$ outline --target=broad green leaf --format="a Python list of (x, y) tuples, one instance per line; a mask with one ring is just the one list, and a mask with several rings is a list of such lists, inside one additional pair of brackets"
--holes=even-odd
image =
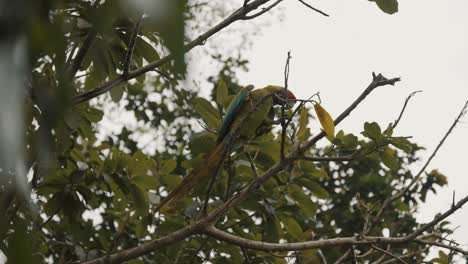
[(194, 99), (192, 103), (195, 111), (199, 114), (208, 127), (211, 128), (217, 129), (218, 128), (220, 124), (220, 120), (219, 113), (212, 105), (209, 101), (203, 98), (199, 97)]
[(384, 12), (388, 14), (393, 14), (397, 12), (398, 12), (398, 1), (396, 0), (371, 0), (376, 3), (379, 8)]
[(149, 212), (149, 203), (147, 191), (143, 190), (136, 185), (132, 184), (130, 186), (130, 194), (132, 198), (134, 207), (138, 216), (146, 216)]
[(103, 112), (101, 110), (91, 107), (90, 107), (86, 109), (85, 113), (82, 112), (86, 119), (87, 119), (91, 122), (95, 123), (100, 121), (101, 120), (103, 116)]
[(396, 155), (396, 151), (390, 148), (386, 147), (384, 150), (379, 153), (382, 163), (390, 169), (394, 171), (398, 170), (399, 166), (399, 162), (397, 159)]
[(161, 175), (166, 175), (173, 171), (176, 167), (177, 165), (177, 161), (175, 160), (165, 160), (160, 170)]
[(287, 233), (297, 240), (302, 240), (303, 236), (303, 231), (299, 224), (297, 222), (293, 217), (287, 217), (281, 220), (284, 225), (285, 229)]
[(221, 79), (220, 79), (217, 84), (216, 91), (216, 101), (219, 106), (226, 108), (227, 106), (226, 102), (227, 102), (228, 93), (228, 89), (226, 83)]
[(297, 133), (297, 137), (302, 141), (306, 140), (310, 133), (307, 132), (309, 132), (307, 127), (308, 123), (308, 110), (307, 108), (303, 106), (300, 110), (299, 129)]
[(326, 134), (326, 136), (330, 142), (333, 142), (334, 136), (335, 127), (334, 122), (331, 116), (330, 115), (320, 104), (316, 103), (314, 106), (315, 111), (323, 129)]
[(305, 177), (298, 179), (298, 183), (305, 187), (306, 188), (312, 192), (310, 193), (320, 199), (327, 199), (329, 198), (329, 194), (325, 189), (320, 186), (320, 184), (312, 179), (304, 178)]
[(136, 220), (135, 232), (137, 237), (139, 238), (143, 238), (148, 233), (146, 227), (145, 221), (143, 220), (138, 220), (137, 222)]
[(140, 56), (141, 55), (147, 62), (152, 62), (156, 61), (160, 59), (159, 55), (152, 45), (142, 38), (138, 36), (136, 43), (136, 50)]
[(364, 130), (363, 135), (375, 141), (380, 141), (378, 140), (382, 138), (382, 135), (380, 127), (376, 122), (368, 123), (370, 122), (365, 122), (364, 126)]
[(266, 220), (264, 226), (264, 237), (265, 241), (270, 242), (278, 242), (282, 234), (281, 224), (280, 223), (278, 219), (275, 215), (268, 215), (268, 214), (265, 216)]
[(110, 95), (112, 100), (117, 103), (118, 102), (120, 101), (124, 93), (124, 87), (121, 85), (119, 85), (110, 90)]
[(153, 176), (145, 176), (141, 175), (143, 176), (137, 176), (133, 178), (132, 177), (132, 182), (142, 189), (145, 190), (156, 190), (159, 186), (159, 185), (157, 177)]
[(394, 137), (393, 139), (392, 137), (390, 143), (397, 148), (398, 148), (406, 152), (407, 153), (411, 152), (413, 147), (412, 145), (406, 138)]
[(433, 169), (428, 175), (428, 177), (431, 177), (433, 182), (437, 183), (440, 187), (441, 186), (447, 185), (447, 178), (444, 174), (440, 173), (437, 169)]
[(317, 205), (313, 202), (312, 201), (309, 196), (305, 194), (304, 190), (302, 188), (295, 184), (291, 184), (289, 185), (288, 186), (288, 193), (295, 199), (298, 204), (300, 208), (300, 211), (304, 213), (308, 218), (314, 217), (317, 209)]
[(78, 128), (83, 120), (79, 114), (78, 110), (75, 108), (71, 108), (67, 110), (65, 114), (65, 122), (68, 126), (70, 128), (74, 130)]

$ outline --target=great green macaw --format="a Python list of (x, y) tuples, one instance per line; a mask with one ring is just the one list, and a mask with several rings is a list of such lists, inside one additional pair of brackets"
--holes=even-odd
[(269, 131), (274, 117), (274, 111), (273, 106), (283, 104), (286, 100), (286, 105), (289, 109), (294, 105), (296, 97), (291, 91), (286, 90), (286, 98), (284, 98), (285, 92), (283, 87), (270, 85), (260, 89), (253, 90), (253, 86), (249, 85), (241, 89), (232, 100), (223, 119), (218, 135), (215, 148), (205, 156), (202, 165), (195, 169), (188, 175), (163, 199), (156, 209), (158, 211), (167, 204), (175, 202), (180, 195), (185, 195), (198, 183), (203, 179), (208, 178), (218, 172), (221, 167), (226, 156), (229, 153), (235, 148), (253, 139), (257, 136)]

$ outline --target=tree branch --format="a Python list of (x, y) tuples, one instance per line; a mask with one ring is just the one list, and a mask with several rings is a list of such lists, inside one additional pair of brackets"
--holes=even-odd
[(287, 95), (288, 85), (290, 64), (291, 54), (290, 56), (290, 51), (288, 51), (284, 71), (284, 85), (283, 98), (284, 100), (281, 106), (281, 129), (282, 127), (281, 134), (281, 141), (280, 156), (282, 160), (284, 159), (285, 155), (285, 142), (287, 126), (285, 114), (286, 107), (287, 101)]
[(330, 16), (326, 13), (314, 7), (302, 0), (297, 0), (301, 3), (312, 10), (318, 13), (323, 15), (324, 16), (328, 17)]
[(400, 262), (400, 263), (407, 264), (407, 262), (405, 262), (402, 258), (395, 255), (389, 251), (386, 250), (378, 247), (374, 245), (371, 245), (372, 248), (385, 254), (386, 255), (391, 257)]
[(417, 90), (419, 91), (412, 92), (406, 99), (403, 106), (402, 110), (401, 110), (399, 115), (392, 126), (392, 128), (395, 128), (399, 123), (409, 102), (411, 98), (415, 95), (420, 92), (422, 92), (421, 90)]
[(245, 15), (242, 19), (244, 20), (248, 20), (253, 19), (269, 11), (281, 2), (284, 0), (278, 0), (272, 4), (271, 5), (267, 7), (262, 9), (263, 10), (255, 14), (249, 16)]
[(383, 203), (381, 208), (377, 214), (374, 218), (373, 222), (378, 221), (386, 208), (394, 201), (402, 197), (420, 178), (432, 160), (436, 155), (441, 147), (445, 142), (445, 141), (459, 122), (462, 117), (466, 114), (468, 107), (468, 102), (467, 100), (459, 114), (446, 133), (441, 140), (425, 163), (420, 170), (408, 185), (403, 189), (396, 194), (386, 199)]
[(434, 241), (430, 241), (422, 239), (415, 239), (414, 241), (420, 244), (427, 245), (435, 246), (444, 248), (449, 249), (452, 251), (454, 251), (462, 254), (466, 256), (468, 256), (468, 251), (463, 249), (462, 248), (449, 245), (440, 242)]
[[(127, 75), (121, 75), (87, 92), (85, 92), (72, 98), (72, 104), (79, 104), (88, 101), (105, 93), (113, 88), (118, 86), (129, 80), (130, 80), (155, 69), (169, 62), (174, 58), (174, 54), (170, 54), (156, 61), (150, 63), (133, 71), (129, 71)], [(245, 15), (272, 0), (256, 0), (246, 4), (234, 12), (229, 16), (211, 28), (207, 31), (188, 43), (184, 45), (184, 51), (187, 52), (199, 45), (203, 45), (207, 39), (236, 21), (244, 19)]]
[(268, 251), (292, 251), (335, 246), (343, 246), (385, 244), (400, 244), (410, 242), (416, 242), (420, 243), (428, 235), (422, 235), (422, 233), (430, 229), (461, 208), (464, 204), (468, 202), (468, 195), (442, 214), (435, 216), (432, 221), (422, 226), (409, 235), (401, 237), (392, 237), (360, 236), (337, 238), (312, 241), (291, 243), (272, 243), (255, 241), (236, 236), (218, 229), (212, 225), (206, 225), (200, 230), (204, 233), (217, 239), (246, 248)]
[[(397, 82), (401, 80), (400, 78), (395, 78), (389, 79), (385, 78), (382, 74), (375, 75), (373, 72), (373, 80), (359, 97), (343, 112), (334, 120), (335, 127), (350, 114), (369, 94), (375, 89), (382, 86), (389, 85), (393, 85)], [(310, 140), (304, 145), (299, 148), (299, 154), (302, 154), (316, 143), (325, 136), (325, 132), (322, 131)]]

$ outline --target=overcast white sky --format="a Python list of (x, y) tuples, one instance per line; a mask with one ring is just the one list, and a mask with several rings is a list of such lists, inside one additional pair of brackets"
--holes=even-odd
[[(253, 37), (253, 47), (246, 51), (250, 64), (250, 71), (239, 76), (243, 84), (253, 84), (259, 87), (269, 84), (283, 84), (283, 70), (287, 50), (292, 52), (289, 86), (299, 97), (306, 98), (319, 90), (324, 104), (331, 114), (336, 116), (362, 92), (370, 81), (372, 71), (383, 73), (388, 78), (400, 76), (403, 80), (395, 86), (382, 87), (375, 91), (339, 128), (349, 132), (360, 132), (365, 121), (378, 121), (383, 127), (396, 118), (407, 95), (416, 90), (423, 90), (411, 102), (395, 134), (405, 136), (412, 135), (415, 141), (427, 148), (424, 157), (429, 155), (458, 114), (468, 97), (468, 0), (441, 1), (431, 0), (400, 0), (400, 11), (394, 15), (383, 14), (373, 3), (363, 0), (307, 1), (331, 15), (328, 19), (315, 13), (295, 1), (286, 1), (281, 4), (284, 21), (276, 21), (263, 29), (261, 35)], [(456, 192), (456, 199), (468, 194), (468, 175), (466, 167), (468, 144), (468, 116), (464, 120), (450, 137), (428, 169), (437, 168), (448, 176), (449, 186), (428, 197), (427, 203), (421, 206), (418, 216), (421, 221), (429, 221), (437, 213), (445, 210), (452, 204), (452, 191)], [(468, 206), (448, 218), (455, 226), (459, 226), (453, 238), (468, 246)], [(223, 41), (228, 47), (229, 32), (223, 32), (208, 41)], [(273, 15), (268, 14), (258, 18), (259, 22), (266, 21), (272, 22)], [(251, 21), (233, 27), (246, 28)]]

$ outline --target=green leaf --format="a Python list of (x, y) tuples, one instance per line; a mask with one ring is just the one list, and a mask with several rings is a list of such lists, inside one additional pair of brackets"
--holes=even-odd
[(388, 14), (393, 14), (397, 12), (398, 12), (398, 1), (396, 0), (370, 0), (374, 2), (375, 2), (380, 9), (384, 12)]
[(133, 178), (132, 177), (132, 182), (142, 189), (145, 190), (155, 190), (159, 187), (159, 183), (157, 177), (153, 176), (137, 176)]
[(138, 187), (137, 185), (131, 184), (130, 187), (130, 194), (134, 203), (134, 207), (138, 216), (146, 216), (149, 212), (149, 203), (147, 191), (145, 191)]
[(227, 101), (228, 93), (228, 89), (226, 83), (221, 79), (220, 79), (217, 84), (216, 91), (216, 101), (218, 105), (225, 108), (228, 106)]
[(145, 58), (146, 62), (152, 62), (156, 61), (160, 59), (159, 55), (153, 46), (141, 37), (138, 37), (136, 43), (136, 47), (135, 47), (138, 54)]
[(214, 108), (210, 102), (203, 98), (199, 97), (194, 99), (192, 103), (195, 111), (199, 114), (208, 127), (211, 128), (217, 129), (219, 127), (220, 123), (220, 119), (218, 111)]
[(345, 148), (348, 149), (355, 149), (357, 147), (358, 143), (358, 139), (355, 135), (351, 134), (348, 134), (344, 136), (342, 140)]
[(144, 220), (138, 220), (136, 223), (135, 230), (136, 236), (139, 238), (143, 238), (148, 232), (146, 227), (147, 227)]
[(278, 242), (282, 234), (281, 224), (280, 223), (277, 217), (274, 215), (267, 214), (265, 217), (266, 218), (266, 222), (264, 228), (264, 237), (265, 241), (272, 242)]
[(378, 141), (381, 137), (382, 139), (382, 135), (380, 127), (376, 122), (368, 123), (370, 122), (365, 122), (364, 127), (364, 131), (362, 134), (367, 137), (375, 141)]
[(307, 128), (308, 122), (308, 110), (307, 108), (303, 106), (300, 110), (299, 129), (297, 133), (297, 136), (301, 142), (304, 142), (310, 135), (309, 129)]
[(399, 163), (395, 155), (396, 155), (396, 151), (390, 148), (386, 147), (384, 150), (379, 153), (382, 163), (390, 169), (394, 171), (398, 170), (399, 166)]
[(164, 161), (162, 166), (160, 170), (160, 174), (162, 175), (166, 175), (173, 171), (176, 167), (177, 165), (177, 161), (175, 160), (168, 160)]
[(72, 109), (68, 109), (65, 114), (65, 122), (68, 126), (70, 128), (74, 130), (78, 128), (83, 120), (79, 114), (76, 108), (70, 108)]
[(287, 217), (283, 219), (282, 218), (282, 223), (283, 223), (287, 233), (297, 240), (301, 240), (303, 236), (303, 232), (302, 229), (295, 219), (291, 217)]
[(390, 144), (391, 144), (397, 148), (402, 150), (406, 152), (407, 153), (411, 152), (413, 147), (412, 146), (411, 142), (410, 142), (405, 138), (397, 137), (393, 137), (395, 138), (391, 138)]
[(110, 94), (112, 101), (116, 102), (116, 103), (120, 101), (124, 93), (124, 87), (121, 85), (119, 85), (110, 90)]
[(314, 181), (314, 180), (303, 177), (303, 178), (298, 179), (298, 183), (310, 190), (312, 195), (313, 195), (320, 199), (327, 199), (329, 198), (329, 194), (325, 189), (321, 187), (319, 183)]
[(312, 201), (309, 196), (305, 194), (303, 189), (297, 185), (295, 184), (291, 184), (289, 185), (288, 186), (288, 193), (295, 199), (298, 204), (300, 208), (300, 211), (304, 213), (307, 217), (314, 217), (317, 209), (317, 205), (313, 202)]
[(101, 110), (91, 107), (89, 108), (87, 108), (86, 113), (85, 111), (84, 115), (89, 121), (94, 123), (99, 122), (102, 118), (104, 114), (103, 113)]

